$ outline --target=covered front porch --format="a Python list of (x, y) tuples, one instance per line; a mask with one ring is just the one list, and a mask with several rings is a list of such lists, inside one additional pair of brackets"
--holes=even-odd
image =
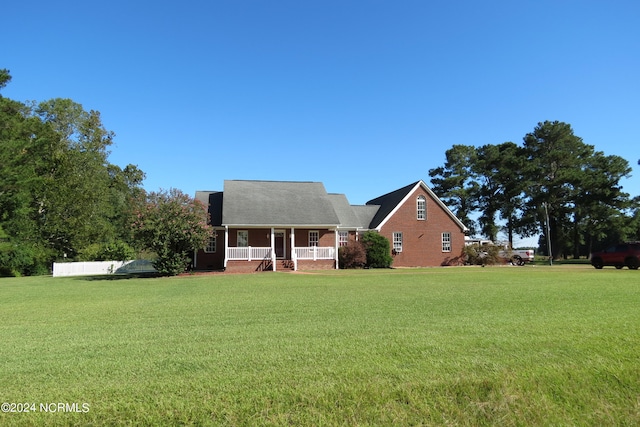
[(335, 229), (319, 228), (315, 229), (290, 227), (284, 228), (275, 227), (265, 228), (237, 228), (225, 227), (225, 251), (224, 266), (226, 270), (231, 264), (235, 268), (253, 269), (254, 264), (257, 271), (285, 269), (296, 270), (303, 264), (306, 268), (338, 268), (338, 234)]

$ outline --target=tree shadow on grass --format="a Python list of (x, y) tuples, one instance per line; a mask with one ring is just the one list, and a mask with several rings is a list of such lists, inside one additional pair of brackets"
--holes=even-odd
[(154, 278), (161, 277), (161, 275), (157, 273), (130, 273), (128, 274), (118, 274), (98, 275), (82, 276), (78, 276), (74, 278), (75, 280), (88, 281), (116, 281), (132, 279), (141, 278)]

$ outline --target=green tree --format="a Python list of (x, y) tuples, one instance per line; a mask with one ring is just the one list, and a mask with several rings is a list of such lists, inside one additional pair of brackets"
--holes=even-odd
[[(597, 202), (616, 209), (626, 196), (616, 188), (618, 180), (629, 173), (628, 163), (620, 158), (605, 157), (600, 153), (595, 153), (594, 147), (583, 142), (581, 138), (575, 135), (570, 125), (562, 122), (555, 122), (544, 121), (524, 137), (525, 168), (524, 173), (530, 183), (527, 193), (528, 197), (527, 212), (530, 218), (541, 217), (539, 210), (545, 203), (548, 210), (552, 257), (556, 258), (575, 252), (574, 247), (579, 241), (576, 233), (581, 231), (575, 228), (593, 214), (601, 215), (603, 211), (596, 208)], [(595, 203), (585, 202), (584, 192), (590, 192)], [(613, 167), (614, 171), (610, 174), (607, 167)], [(595, 190), (594, 185), (600, 187)]]
[(142, 206), (136, 213), (133, 225), (135, 237), (142, 246), (156, 253), (157, 257), (153, 265), (159, 273), (165, 275), (176, 275), (183, 272), (187, 269), (191, 256), (195, 250), (203, 248), (214, 230), (208, 223), (208, 214), (206, 208), (202, 203), (175, 189), (148, 193)]
[(113, 144), (114, 133), (104, 128), (98, 111), (85, 111), (82, 106), (68, 99), (53, 99), (33, 106), (32, 115), (53, 131), (34, 142), (29, 158), (38, 159), (36, 173), (40, 180), (32, 195), (38, 208), (32, 215), (43, 240), (59, 254), (75, 257), (84, 248), (97, 242), (105, 244), (125, 238), (123, 225), (124, 211), (128, 206), (128, 202), (139, 190), (144, 174), (131, 164), (123, 170), (108, 162), (109, 148)]
[[(73, 259), (86, 247), (96, 244), (115, 244), (119, 241), (130, 242), (125, 224), (131, 223), (126, 214), (131, 205), (130, 201), (140, 189), (144, 174), (131, 164), (123, 169), (108, 163), (108, 147), (112, 144), (114, 134), (104, 128), (98, 111), (85, 111), (81, 105), (67, 99), (55, 99), (40, 103), (23, 104), (0, 96), (0, 226), (13, 246), (19, 248), (22, 254), (35, 254), (40, 258), (34, 262), (50, 264), (54, 259), (66, 256)], [(4, 69), (0, 74), (0, 88), (11, 79)]]
[(497, 222), (497, 216), (506, 222), (506, 228), (509, 244), (513, 244), (514, 233), (518, 222), (517, 218), (518, 212), (522, 207), (522, 194), (526, 186), (526, 181), (522, 178), (523, 162), (522, 149), (512, 142), (507, 142), (497, 145), (485, 145), (478, 148), (472, 168), (480, 184), (478, 191), (478, 207), (481, 212), (479, 220), (483, 235), (493, 241), (497, 240), (497, 235), (501, 227)]
[(133, 231), (131, 227), (136, 209), (136, 204), (140, 202), (143, 198), (145, 193), (142, 184), (145, 178), (145, 174), (135, 165), (129, 164), (123, 169), (115, 165), (108, 165), (109, 183), (108, 193), (109, 209), (105, 213), (109, 222), (114, 229), (115, 238), (108, 244), (119, 244), (118, 241), (124, 243), (133, 244), (134, 240)]
[(11, 80), (11, 76), (9, 70), (5, 69), (0, 69), (0, 89), (4, 88), (10, 81)]
[(625, 212), (634, 206), (627, 193), (623, 192), (619, 182), (624, 177), (629, 176), (631, 169), (627, 161), (619, 156), (605, 156), (603, 152), (597, 151), (586, 161), (582, 171), (581, 191), (577, 191), (575, 207), (573, 214), (573, 253), (575, 258), (581, 254), (581, 247), (586, 246), (586, 253), (593, 251), (594, 241), (598, 241), (612, 235), (619, 235), (618, 240), (626, 240), (633, 237), (634, 233), (632, 224)]
[[(4, 274), (18, 275), (23, 274), (39, 274), (48, 273), (50, 264), (56, 253), (41, 238), (34, 220), (34, 215), (41, 207), (35, 199), (36, 192), (43, 184), (43, 178), (37, 174), (41, 166), (40, 155), (34, 148), (41, 140), (54, 136), (54, 132), (50, 127), (31, 115), (31, 108), (25, 104), (0, 96), (0, 229), (3, 235), (2, 254), (0, 262)], [(0, 88), (12, 79), (6, 70), (1, 70), (0, 75)]]
[(640, 241), (640, 196), (636, 196), (632, 201), (632, 207), (628, 216), (628, 223), (630, 230), (629, 240)]
[[(619, 156), (606, 156), (574, 134), (570, 125), (557, 121), (537, 124), (533, 132), (525, 134), (523, 147), (510, 142), (495, 145), (490, 144), (479, 147), (456, 145), (446, 152), (445, 166), (429, 170), (434, 191), (462, 219), (479, 211), (480, 231), (493, 241), (501, 228), (499, 220), (504, 222), (509, 241), (512, 245), (514, 233), (527, 237), (542, 233), (540, 248), (546, 250), (546, 205), (549, 215), (549, 226), (554, 258), (571, 254), (575, 256), (588, 254), (594, 245), (603, 240), (628, 239), (638, 235), (638, 220), (635, 215), (640, 198), (629, 200), (629, 194), (623, 192), (619, 182), (631, 172), (627, 161)], [(479, 231), (475, 227), (471, 233)]]
[(445, 152), (446, 159), (445, 166), (431, 169), (427, 172), (431, 178), (431, 188), (434, 192), (455, 214), (467, 227), (472, 235), (477, 233), (476, 222), (470, 217), (478, 208), (478, 194), (480, 187), (473, 167), (476, 162), (477, 152), (475, 146), (455, 145)]
[(387, 238), (374, 231), (367, 231), (362, 236), (361, 241), (366, 249), (366, 266), (372, 268), (389, 268), (393, 262), (393, 258), (390, 254), (390, 243)]

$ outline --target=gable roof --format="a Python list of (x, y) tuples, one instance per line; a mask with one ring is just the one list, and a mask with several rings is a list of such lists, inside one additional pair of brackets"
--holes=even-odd
[(354, 206), (350, 205), (345, 195), (343, 194), (329, 194), (328, 196), (332, 203), (335, 211), (339, 218), (340, 228), (367, 228), (370, 221), (363, 222), (361, 218), (356, 213)]
[(369, 228), (375, 229), (381, 226), (391, 214), (401, 203), (416, 186), (421, 181), (419, 181), (378, 197), (367, 202), (366, 205), (378, 205), (379, 208), (369, 224)]
[(377, 213), (380, 207), (379, 205), (352, 205), (351, 207), (358, 218), (359, 222), (361, 228), (366, 229), (371, 229), (370, 225), (373, 219)]
[(231, 226), (338, 226), (340, 221), (329, 196), (322, 183), (316, 182), (258, 181), (224, 180), (224, 203), (222, 207), (222, 225)]
[(444, 210), (451, 219), (459, 226), (462, 231), (467, 231), (468, 229), (422, 180), (416, 182), (371, 200), (366, 203), (368, 205), (379, 205), (379, 209), (374, 216), (369, 226), (370, 229), (375, 229), (379, 230), (384, 224), (400, 207), (414, 191), (420, 187), (433, 198), (440, 208)]
[(466, 226), (453, 214), (422, 180), (418, 181), (369, 201), (364, 205), (350, 205), (344, 194), (328, 194), (321, 182), (269, 181), (224, 180), (224, 191), (197, 191), (195, 198), (209, 206), (211, 224), (215, 226), (244, 226), (267, 227), (282, 226), (335, 227), (353, 229), (380, 229), (384, 224), (420, 186), (451, 218), (463, 232), (467, 230)]
[(222, 222), (223, 192), (219, 191), (196, 191), (195, 199), (199, 201), (208, 207), (208, 212), (210, 216), (210, 224), (214, 226), (221, 226)]

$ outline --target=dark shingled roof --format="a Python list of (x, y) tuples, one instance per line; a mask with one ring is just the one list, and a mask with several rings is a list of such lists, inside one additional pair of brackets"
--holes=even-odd
[(222, 208), (222, 224), (230, 226), (238, 225), (255, 226), (338, 226), (340, 222), (332, 203), (322, 183), (316, 182), (253, 181), (227, 180), (224, 183), (224, 204)]
[(376, 229), (386, 220), (393, 211), (418, 185), (422, 185), (425, 189), (462, 229), (467, 229), (444, 204), (431, 191), (422, 181), (418, 181), (369, 201), (364, 206), (350, 205), (344, 194), (328, 194), (321, 182), (268, 181), (225, 180), (224, 185), (224, 192), (216, 191), (197, 191), (195, 198), (208, 206), (212, 225), (217, 226), (252, 226), (261, 227), (286, 226), (337, 227), (351, 229)]
[(208, 209), (210, 216), (210, 224), (214, 226), (222, 226), (222, 216), (223, 196), (223, 192), (217, 191), (196, 191), (195, 199), (198, 200), (208, 207)]
[(379, 205), (352, 205), (352, 208), (359, 220), (360, 228), (367, 229), (371, 229), (370, 225), (373, 219), (376, 215), (380, 207)]
[(366, 205), (378, 205), (379, 207), (368, 228), (374, 229), (380, 225), (380, 224), (393, 210), (416, 186), (421, 181), (417, 181), (404, 187), (371, 200), (366, 203)]
[(364, 224), (348, 201), (344, 194), (329, 194), (329, 198), (333, 204), (334, 209), (339, 219), (341, 228), (366, 228), (368, 225), (368, 221)]

